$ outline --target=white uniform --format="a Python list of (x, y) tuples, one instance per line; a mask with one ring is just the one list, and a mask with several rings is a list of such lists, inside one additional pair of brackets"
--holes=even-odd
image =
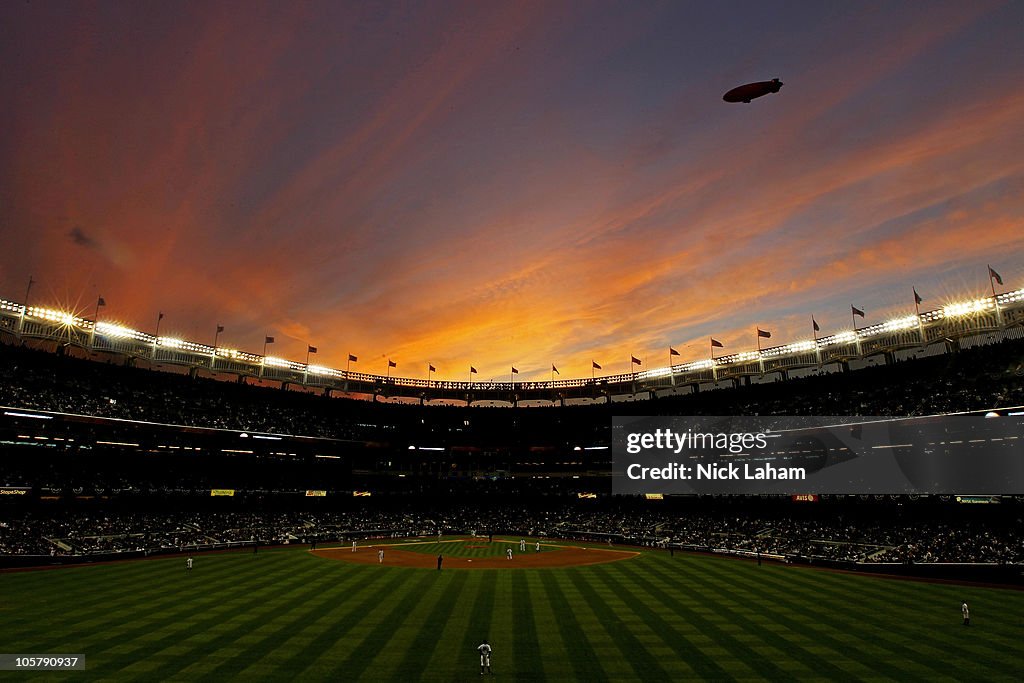
[(490, 673), (490, 665), (491, 667), (490, 657), (492, 649), (490, 645), (485, 640), (478, 648), (480, 655), (481, 674), (483, 674), (485, 667)]
[(963, 625), (969, 625), (970, 621), (970, 617), (969, 608), (965, 600), (962, 604)]
[(378, 559), (379, 563), (383, 563), (384, 553), (384, 549), (383, 551), (382, 549), (378, 551)]
[(525, 539), (521, 539), (520, 544), (520, 551), (525, 553), (526, 549), (526, 543)]
[(189, 557), (186, 562), (186, 564), (187, 570), (191, 570), (193, 566), (193, 558)]
[(539, 540), (537, 543), (536, 541), (535, 552), (540, 552), (540, 545)]
[(507, 553), (507, 558), (508, 560), (512, 560), (513, 556), (513, 551), (511, 548), (507, 548), (506, 555)]
[(351, 546), (352, 552), (356, 552), (357, 548), (357, 542), (354, 540), (353, 539)]

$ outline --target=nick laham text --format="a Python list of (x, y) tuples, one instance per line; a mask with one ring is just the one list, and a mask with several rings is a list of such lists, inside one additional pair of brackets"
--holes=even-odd
[(708, 464), (686, 465), (679, 463), (671, 463), (663, 467), (647, 467), (634, 463), (629, 466), (626, 472), (629, 479), (638, 480), (802, 480), (806, 478), (805, 468), (797, 467), (774, 467), (769, 463), (757, 465), (744, 464), (740, 466), (735, 464)]

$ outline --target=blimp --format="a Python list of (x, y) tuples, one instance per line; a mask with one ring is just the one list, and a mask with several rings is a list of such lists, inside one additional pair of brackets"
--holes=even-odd
[(728, 91), (723, 97), (724, 101), (729, 102), (739, 102), (748, 103), (753, 99), (772, 93), (777, 93), (783, 85), (779, 78), (775, 78), (770, 81), (755, 82), (739, 86)]

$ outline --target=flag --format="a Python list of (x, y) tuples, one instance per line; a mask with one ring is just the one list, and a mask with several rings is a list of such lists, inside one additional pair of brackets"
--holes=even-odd
[(592, 361), (592, 365), (593, 369), (602, 369), (601, 365), (599, 365), (596, 361)]
[(478, 372), (476, 368), (472, 366), (470, 366), (470, 373), (473, 374), (477, 374)]
[(862, 319), (865, 315), (864, 311), (855, 307), (851, 305), (852, 313), (853, 315), (862, 317)]
[(820, 331), (820, 326), (812, 316), (812, 321), (813, 329), (816, 333)]
[(317, 347), (312, 346), (308, 346), (308, 353), (315, 354), (317, 353)]
[(641, 365), (641, 360), (633, 356), (631, 356), (631, 360), (632, 364)]
[(519, 372), (513, 365), (511, 369), (512, 374), (518, 374)]
[(389, 359), (388, 362), (388, 366), (389, 368), (393, 368), (397, 367), (397, 363)]
[(922, 298), (916, 291), (916, 286), (913, 290), (914, 295), (915, 303), (918, 304), (922, 303), (923, 299)]
[(107, 305), (106, 304), (104, 299), (101, 295), (98, 299), (97, 304), (98, 307)]
[(436, 368), (433, 365), (429, 364), (428, 365), (428, 372), (436, 372)]
[(221, 333), (225, 330), (224, 326), (220, 325), (218, 325), (216, 329), (217, 334)]
[(994, 279), (998, 284), (1002, 285), (1004, 284), (1000, 274), (995, 271), (989, 265), (988, 270), (990, 279)]
[(348, 356), (348, 361), (351, 362), (357, 362), (357, 356), (350, 354)]
[(760, 338), (770, 338), (772, 334), (768, 331), (761, 330), (760, 328), (757, 328), (757, 336)]
[(678, 356), (680, 355), (678, 351), (671, 347), (669, 347), (669, 350), (670, 356)]
[(266, 336), (265, 339), (265, 344), (271, 344), (275, 343), (275, 338), (272, 336)]
[[(163, 319), (164, 315), (163, 312), (159, 312), (158, 317), (158, 321)], [(1000, 283), (1001, 285), (1001, 280)], [(990, 270), (991, 272), (991, 269)]]
[(711, 338), (711, 347), (724, 348), (723, 344), (717, 340), (713, 338)]
[(551, 368), (553, 373), (561, 375), (560, 374), (560, 373), (554, 364), (552, 364)]

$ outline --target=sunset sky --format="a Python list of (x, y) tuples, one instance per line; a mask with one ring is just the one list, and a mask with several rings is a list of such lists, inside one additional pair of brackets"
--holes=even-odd
[[(438, 379), (504, 379), (515, 364), (522, 379), (548, 379), (553, 362), (563, 378), (590, 376), (593, 359), (608, 373), (628, 372), (630, 354), (654, 368), (667, 365), (670, 344), (687, 360), (706, 357), (712, 334), (730, 352), (755, 348), (755, 326), (772, 332), (771, 344), (810, 338), (812, 314), (826, 334), (851, 327), (850, 304), (866, 310), (865, 324), (913, 310), (912, 286), (924, 297), (923, 310), (989, 291), (986, 263), (1001, 273), (1007, 291), (1024, 285), (1024, 2), (310, 2), (33, 2), (0, 3), (0, 297), (21, 301), (32, 275), (31, 303), (66, 306), (91, 319), (99, 294), (108, 302), (99, 317), (152, 332), (162, 310), (162, 333), (209, 343), (222, 323), (221, 344), (259, 353), (265, 335), (276, 336), (272, 354), (303, 360), (308, 343), (319, 348), (316, 362), (343, 368), (349, 353), (359, 356), (355, 370), (383, 374), (391, 357), (401, 377), (425, 377), (430, 362)], [(736, 85), (777, 77), (785, 83), (781, 91), (746, 104), (723, 103), (722, 94)]]

